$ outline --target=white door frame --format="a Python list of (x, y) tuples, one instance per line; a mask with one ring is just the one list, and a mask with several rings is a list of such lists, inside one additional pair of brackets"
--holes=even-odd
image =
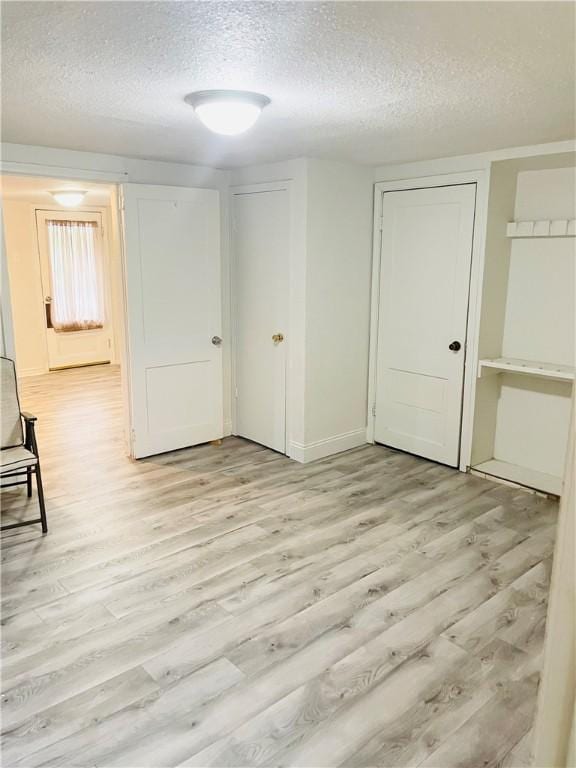
[(5, 356), (15, 360), (15, 342), (12, 311), (11, 293), (6, 252), (3, 219), (3, 208), (0, 204), (0, 287), (1, 291), (0, 312), (0, 335), (1, 353)]
[(291, 341), (293, 337), (294, 297), (291, 287), (293, 275), (292, 265), (296, 239), (296, 223), (294, 214), (293, 195), (293, 183), (290, 179), (274, 182), (268, 182), (230, 186), (229, 191), (230, 233), (230, 301), (231, 333), (231, 383), (232, 405), (231, 409), (232, 423), (232, 434), (237, 434), (237, 400), (235, 395), (237, 379), (237, 365), (236, 358), (238, 350), (235, 320), (237, 316), (236, 298), (237, 294), (236, 259), (234, 228), (234, 203), (233, 198), (237, 195), (281, 191), (286, 191), (288, 196), (288, 203), (289, 235), (288, 262), (286, 266), (288, 298), (287, 302), (286, 339), (287, 348), (286, 355), (286, 405), (285, 450), (286, 455), (292, 458), (291, 450), (291, 416), (294, 393), (290, 375), (294, 345)]
[[(129, 181), (129, 174), (125, 172), (99, 171), (65, 167), (48, 166), (34, 163), (9, 162), (4, 161), (0, 163), (0, 175), (11, 175), (40, 178), (44, 177), (68, 180), (106, 183), (115, 185), (117, 205), (121, 208), (119, 189), (121, 183)], [(131, 442), (130, 438), (133, 420), (129, 395), (129, 385), (131, 373), (129, 356), (127, 346), (127, 313), (125, 271), (125, 255), (123, 231), (123, 220), (120, 209), (117, 221), (119, 253), (122, 279), (122, 328), (120, 349), (116, 351), (120, 360), (125, 433), (124, 438), (127, 454), (131, 456)], [(5, 348), (14, 350), (13, 356), (15, 360), (15, 348), (11, 304), (3, 299), (1, 303), (2, 325)], [(112, 221), (108, 221), (107, 246), (111, 248)], [(6, 259), (5, 243), (2, 242), (2, 270), (4, 271)], [(2, 202), (0, 197), (0, 208)], [(8, 285), (7, 280), (4, 285)]]
[(369, 355), (368, 406), (367, 419), (367, 441), (374, 444), (377, 360), (382, 233), (381, 229), (383, 198), (385, 192), (409, 190), (476, 183), (476, 205), (475, 210), (466, 339), (459, 467), (460, 471), (466, 471), (470, 463), (477, 366), (482, 280), (484, 268), (484, 247), (489, 173), (484, 170), (473, 171), (375, 183), (374, 192), (374, 220)]

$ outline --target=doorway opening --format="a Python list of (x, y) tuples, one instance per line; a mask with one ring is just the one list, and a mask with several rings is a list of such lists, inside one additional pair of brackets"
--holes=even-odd
[[(44, 479), (49, 482), (52, 498), (56, 490), (78, 494), (83, 486), (96, 482), (96, 465), (100, 474), (106, 462), (115, 463), (124, 460), (129, 452), (126, 432), (127, 418), (122, 386), (125, 313), (122, 258), (118, 220), (117, 187), (112, 184), (77, 182), (62, 179), (4, 175), (1, 180), (4, 236), (14, 341), (14, 353), (21, 409), (37, 416), (38, 447), (41, 454)], [(58, 203), (56, 192), (81, 188), (84, 193), (80, 202), (70, 207)], [(4, 516), (14, 501), (14, 517), (25, 517), (23, 496), (14, 490), (5, 501)]]
[(57, 192), (71, 188), (76, 183), (59, 179), (13, 176), (2, 176), (2, 187), (6, 254), (9, 278), (18, 376), (22, 378), (68, 368), (98, 364), (119, 365), (124, 331), (124, 314), (121, 257), (117, 218), (116, 187), (108, 184), (82, 183), (84, 194), (80, 202), (70, 207), (59, 204)]

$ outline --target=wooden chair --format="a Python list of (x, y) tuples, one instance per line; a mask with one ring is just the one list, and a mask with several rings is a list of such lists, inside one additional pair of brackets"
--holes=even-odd
[[(35, 427), (36, 417), (20, 410), (14, 361), (0, 356), (1, 412), (0, 478), (2, 488), (26, 484), (28, 497), (32, 497), (32, 474), (36, 477), (40, 514), (39, 518), (1, 526), (0, 530), (6, 530), (31, 524), (41, 523), (43, 533), (47, 533), (47, 521)], [(5, 484), (4, 479), (21, 478)]]

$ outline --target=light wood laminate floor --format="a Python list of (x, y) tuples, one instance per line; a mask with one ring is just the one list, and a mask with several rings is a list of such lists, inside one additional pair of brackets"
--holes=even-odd
[[(368, 446), (305, 466), (237, 437), (133, 463), (124, 456), (118, 369), (100, 367), (59, 372), (21, 382), (22, 407), (37, 414), (50, 529), (47, 538), (35, 527), (4, 534), (2, 554), (3, 668), (3, 766), (419, 766), (480, 768), (527, 765), (540, 666), (548, 584), (557, 510), (556, 503), (378, 446)], [(4, 519), (26, 514), (25, 490), (4, 492)]]

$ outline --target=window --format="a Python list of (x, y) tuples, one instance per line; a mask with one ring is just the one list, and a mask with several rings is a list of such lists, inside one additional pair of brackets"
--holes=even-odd
[(81, 221), (47, 220), (47, 228), (52, 298), (50, 313), (52, 327), (57, 331), (77, 331), (102, 328), (105, 321), (101, 262), (101, 252), (98, 246), (98, 224), (93, 221)]

